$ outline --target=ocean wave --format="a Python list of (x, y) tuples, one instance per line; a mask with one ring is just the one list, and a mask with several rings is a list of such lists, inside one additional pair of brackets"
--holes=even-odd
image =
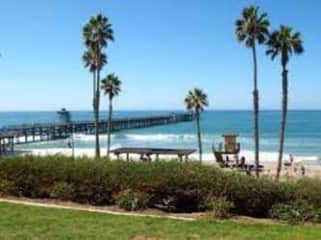
[[(77, 141), (90, 142), (94, 142), (95, 140), (95, 135), (81, 134), (74, 134), (74, 140)], [(107, 134), (100, 134), (99, 136), (101, 140), (107, 140)], [(115, 137), (115, 135), (113, 134), (111, 134), (111, 139), (114, 139)]]
[[(189, 142), (194, 143), (197, 139), (197, 135), (189, 133), (178, 133), (180, 134), (172, 133), (148, 133), (144, 134), (132, 133), (111, 133), (111, 139), (117, 141), (126, 141), (126, 140), (139, 142), (142, 141), (169, 142), (167, 143), (178, 142)], [(303, 145), (306, 147), (318, 147), (321, 143), (308, 139), (304, 139), (286, 138), (286, 147), (295, 147), (297, 148)], [(210, 134), (206, 133), (202, 135), (202, 141), (206, 144), (217, 144), (223, 141), (221, 135), (217, 134)], [(260, 140), (261, 146), (277, 146), (279, 143), (279, 137), (270, 137), (266, 138), (262, 137)], [(91, 142), (95, 142), (95, 135), (79, 134), (75, 134), (74, 137), (75, 141)], [(242, 146), (253, 147), (253, 138), (248, 136), (243, 136), (238, 139)], [(108, 139), (106, 134), (101, 134), (99, 138), (103, 141)]]
[(192, 140), (196, 139), (196, 136), (192, 134), (125, 134), (124, 136), (128, 139), (132, 140), (145, 141), (155, 141), (182, 140)]
[[(110, 135), (112, 136), (110, 137), (115, 140), (124, 140), (129, 139), (127, 140), (144, 141), (161, 141), (182, 140), (195, 140), (197, 135), (193, 134), (116, 134), (118, 133)], [(74, 139), (77, 141), (85, 141), (83, 142), (90, 141), (95, 141), (95, 135), (78, 134), (74, 134)], [(103, 139), (107, 139), (107, 135), (105, 134), (100, 134), (100, 139), (105, 140)]]
[[(197, 135), (190, 133), (130, 133), (118, 133), (120, 132), (111, 134), (113, 148), (123, 146), (142, 146), (173, 147), (182, 148), (180, 147), (193, 148), (197, 149)], [(320, 155), (316, 150), (318, 143), (304, 139), (304, 143), (302, 139), (296, 139), (290, 138), (286, 140), (286, 148), (288, 153), (284, 154), (284, 159), (289, 159), (289, 153), (292, 153), (298, 161), (313, 162), (317, 162), (321, 163)], [(262, 161), (271, 162), (276, 162), (279, 154), (273, 149), (277, 149), (280, 139), (272, 137), (267, 138), (261, 137), (261, 149), (265, 151), (260, 153), (260, 157)], [(244, 136), (239, 138), (239, 142), (241, 143), (241, 151), (240, 156), (244, 156), (248, 159), (254, 159), (253, 142), (253, 138), (250, 136)], [(220, 134), (212, 133), (206, 133), (202, 135), (202, 139), (204, 148), (204, 152), (211, 156), (211, 149), (212, 143), (216, 145), (222, 142), (223, 140)], [(75, 134), (74, 139), (77, 146), (86, 148), (84, 147), (94, 146), (95, 139), (95, 135), (79, 134)], [(47, 142), (37, 143), (35, 144), (42, 147), (49, 146), (47, 147), (65, 146), (65, 140), (58, 140), (51, 143)], [(103, 146), (106, 144), (107, 138), (107, 134), (101, 134), (100, 139)], [(29, 147), (35, 147), (33, 145)]]

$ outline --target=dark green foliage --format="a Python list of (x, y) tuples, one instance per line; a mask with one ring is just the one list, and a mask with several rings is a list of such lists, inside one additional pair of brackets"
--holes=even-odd
[(231, 210), (234, 206), (234, 204), (230, 201), (229, 201), (224, 197), (217, 197), (219, 198), (214, 198), (210, 203), (209, 208), (210, 206), (210, 210), (207, 215), (210, 219), (214, 218), (215, 220), (216, 218), (223, 219), (228, 218), (231, 214)]
[(295, 223), (313, 221), (317, 222), (321, 220), (319, 219), (320, 215), (320, 209), (317, 209), (312, 205), (308, 202), (305, 200), (297, 200), (288, 204), (278, 203), (272, 206), (270, 213), (270, 216), (275, 219), (286, 221), (290, 223)]
[(135, 192), (130, 189), (129, 189), (122, 191), (115, 196), (115, 199), (117, 206), (128, 211), (132, 211), (146, 209), (148, 205), (149, 197), (146, 193), (142, 192)]
[(50, 197), (53, 198), (64, 200), (72, 200), (73, 198), (73, 193), (74, 189), (72, 184), (69, 184), (65, 182), (55, 182), (50, 190)]
[(16, 187), (14, 182), (9, 181), (5, 180), (1, 180), (0, 183), (0, 196), (4, 194), (11, 195), (17, 194), (18, 190)]
[(84, 158), (73, 159), (60, 156), (43, 157), (28, 156), (24, 157), (16, 157), (4, 158), (0, 160), (0, 194), (38, 198), (52, 198), (96, 205), (109, 205), (117, 203), (136, 200), (137, 196), (144, 195), (143, 199), (144, 205), (146, 199), (146, 207), (157, 208), (173, 212), (188, 212), (209, 210), (213, 199), (222, 198), (234, 205), (231, 213), (257, 217), (268, 217), (272, 207), (279, 203), (284, 204), (298, 200), (304, 200), (315, 209), (321, 209), (321, 187), (320, 180), (310, 179), (288, 182), (278, 182), (263, 178), (259, 179), (249, 176), (226, 172), (211, 166), (206, 166), (196, 163), (162, 162), (144, 163), (101, 160), (96, 160)]
[(298, 180), (295, 185), (295, 190), (293, 191), (292, 200), (299, 199), (305, 200), (311, 204), (316, 208), (320, 209), (321, 207), (321, 179), (302, 178), (304, 179), (302, 179)]

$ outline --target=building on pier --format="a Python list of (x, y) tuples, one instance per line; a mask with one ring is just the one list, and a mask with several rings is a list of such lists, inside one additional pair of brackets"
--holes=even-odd
[(71, 113), (70, 112), (65, 109), (67, 108), (63, 108), (59, 111), (57, 111), (58, 116), (60, 124), (61, 123), (70, 123), (72, 119)]

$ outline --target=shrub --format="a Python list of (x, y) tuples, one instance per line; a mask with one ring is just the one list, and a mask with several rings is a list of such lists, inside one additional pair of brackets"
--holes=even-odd
[(50, 193), (50, 197), (57, 199), (66, 200), (72, 200), (73, 198), (73, 185), (65, 182), (57, 182), (55, 183), (54, 183), (51, 189)]
[(312, 222), (319, 223), (321, 223), (321, 208), (320, 208), (316, 210), (315, 212), (314, 219), (313, 217)]
[(5, 180), (1, 180), (3, 181), (0, 181), (0, 195), (14, 195), (17, 191), (17, 190), (13, 182)]
[(270, 216), (275, 219), (286, 221), (290, 223), (295, 223), (311, 221), (318, 221), (319, 214), (319, 210), (315, 209), (311, 204), (304, 200), (297, 200), (288, 204), (280, 203), (273, 205), (270, 212)]
[(231, 213), (231, 210), (234, 206), (234, 204), (223, 197), (217, 197), (219, 198), (214, 198), (211, 202), (210, 206), (210, 210), (207, 214), (207, 215), (210, 219), (214, 218), (214, 219), (218, 218), (220, 219), (224, 219), (229, 217)]
[(129, 189), (128, 189), (119, 193), (115, 198), (117, 206), (128, 211), (132, 211), (146, 209), (147, 207), (148, 201), (149, 199), (147, 194), (145, 193), (139, 192), (135, 192)]
[(189, 212), (210, 210), (213, 204), (212, 200), (221, 201), (220, 197), (225, 200), (216, 205), (224, 208), (225, 202), (233, 202), (234, 206), (230, 211), (234, 214), (258, 217), (267, 217), (278, 209), (279, 204), (293, 203), (299, 200), (305, 201), (307, 206), (311, 206), (315, 209), (321, 209), (321, 181), (314, 179), (305, 179), (297, 181), (279, 182), (264, 178), (258, 179), (236, 173), (225, 172), (212, 166), (205, 166), (198, 163), (160, 162), (145, 163), (141, 162), (131, 162), (96, 160), (87, 158), (79, 158), (73, 159), (57, 155), (44, 157), (30, 156), (21, 157), (17, 156), (8, 157), (0, 159), (0, 192), (11, 195), (35, 198), (52, 198), (96, 205), (108, 205), (116, 203), (131, 210), (144, 207), (157, 208), (172, 212)]
[(316, 208), (321, 208), (321, 179), (311, 178), (306, 178), (308, 177), (300, 179), (296, 182), (295, 182), (293, 191), (292, 200), (294, 201), (298, 199), (304, 200), (311, 204)]

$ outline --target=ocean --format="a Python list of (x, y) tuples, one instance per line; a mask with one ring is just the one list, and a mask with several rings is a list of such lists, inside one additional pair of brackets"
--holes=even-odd
[[(123, 146), (132, 147), (154, 147), (197, 148), (197, 143), (195, 122), (186, 122), (183, 123), (122, 131), (112, 134), (112, 147), (119, 147)], [(227, 133), (235, 133), (239, 134), (239, 140), (243, 154), (249, 158), (253, 158), (253, 137), (252, 111), (207, 111), (202, 114), (201, 121), (201, 125), (203, 140), (203, 146), (205, 155), (211, 156), (211, 148), (213, 144), (219, 144), (222, 140), (222, 134)], [(285, 158), (290, 154), (295, 156), (310, 164), (320, 164), (321, 154), (321, 111), (307, 111), (291, 110), (288, 115), (287, 128), (285, 146)], [(275, 161), (276, 159), (279, 141), (279, 131), (280, 111), (260, 111), (260, 143), (261, 159)], [(4, 127), (24, 123), (38, 123), (58, 121), (57, 113), (53, 111), (51, 112), (0, 112), (0, 127)], [(48, 142), (36, 143), (25, 145), (19, 145), (18, 148), (23, 149), (66, 149), (66, 140), (57, 140)], [(117, 111), (113, 114), (115, 118), (169, 114), (172, 111)], [(94, 136), (81, 134), (74, 135), (75, 143), (75, 147), (87, 149), (94, 148)], [(93, 118), (92, 112), (88, 111), (77, 111), (71, 112), (73, 120), (89, 120)], [(106, 147), (106, 135), (101, 135), (101, 148)], [(101, 117), (106, 118), (108, 113), (102, 112)]]

